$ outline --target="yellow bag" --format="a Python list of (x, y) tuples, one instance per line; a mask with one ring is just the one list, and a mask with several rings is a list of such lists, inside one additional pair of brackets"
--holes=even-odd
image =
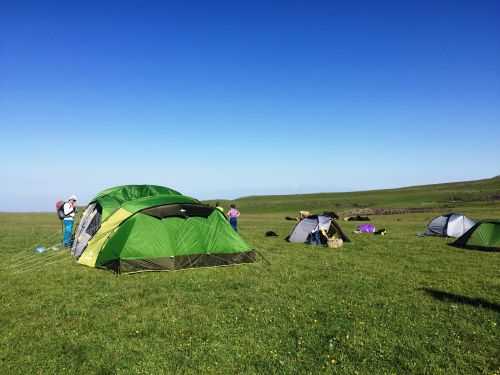
[(331, 248), (339, 248), (343, 246), (343, 240), (334, 236), (335, 237), (328, 238), (327, 243), (328, 247)]

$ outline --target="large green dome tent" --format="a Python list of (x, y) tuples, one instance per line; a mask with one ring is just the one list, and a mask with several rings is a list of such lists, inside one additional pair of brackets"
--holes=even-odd
[(253, 262), (256, 254), (230, 226), (223, 213), (177, 191), (164, 187), (152, 185), (126, 185), (111, 188), (103, 191), (93, 198), (85, 210), (75, 235), (72, 253), (80, 264), (92, 267), (106, 268), (119, 272), (132, 272), (150, 270), (169, 270), (196, 267), (226, 265)]

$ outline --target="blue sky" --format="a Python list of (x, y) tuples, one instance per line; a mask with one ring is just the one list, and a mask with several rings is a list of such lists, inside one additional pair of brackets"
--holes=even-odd
[(147, 183), (166, 185), (198, 198), (237, 197), (242, 195), (357, 190), (489, 177), (500, 173), (500, 5), (497, 1), (339, 2), (332, 1), (172, 2), (83, 2), (79, 4), (21, 1), (3, 5), (0, 15), (0, 210), (52, 210), (55, 201), (75, 192), (83, 203), (104, 188), (118, 184)]

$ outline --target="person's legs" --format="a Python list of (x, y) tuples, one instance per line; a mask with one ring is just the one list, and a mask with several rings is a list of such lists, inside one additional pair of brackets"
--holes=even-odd
[(312, 232), (309, 234), (307, 239), (306, 242), (307, 243), (311, 245), (316, 245), (320, 244), (319, 233), (319, 231), (315, 231), (317, 232)]
[(64, 228), (63, 245), (66, 247), (70, 247), (71, 245), (73, 224), (73, 220), (65, 220), (67, 219), (63, 220)]
[(320, 234), (320, 232), (318, 231), (312, 233), (313, 239), (313, 243), (316, 245), (321, 245)]
[(237, 226), (237, 218), (235, 217), (231, 217), (229, 220), (230, 223), (232, 227), (236, 232), (238, 231)]

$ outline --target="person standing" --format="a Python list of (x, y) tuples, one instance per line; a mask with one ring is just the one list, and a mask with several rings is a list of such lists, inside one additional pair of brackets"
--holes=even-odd
[(227, 215), (229, 219), (230, 224), (235, 231), (238, 232), (237, 225), (238, 219), (240, 215), (240, 213), (236, 208), (235, 204), (231, 204), (230, 206), (230, 210), (228, 211)]
[(67, 202), (64, 203), (63, 208), (64, 217), (63, 220), (63, 243), (64, 247), (72, 247), (72, 237), (73, 231), (74, 219), (76, 212), (76, 208), (77, 198), (74, 194), (68, 198)]

